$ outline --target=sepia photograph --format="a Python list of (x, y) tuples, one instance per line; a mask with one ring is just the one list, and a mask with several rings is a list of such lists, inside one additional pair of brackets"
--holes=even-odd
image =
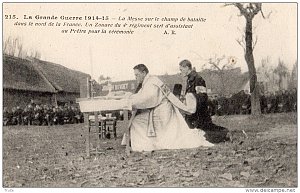
[(96, 3), (2, 2), (2, 188), (2, 192), (58, 190), (64, 191), (101, 191), (122, 188), (144, 189), (149, 188), (174, 188), (178, 189), (189, 188), (211, 192), (220, 189), (232, 192), (297, 192), (298, 186), (297, 76), (298, 3), (235, 2), (202, 3), (198, 2), (182, 3), (135, 2), (127, 3), (100, 2)]

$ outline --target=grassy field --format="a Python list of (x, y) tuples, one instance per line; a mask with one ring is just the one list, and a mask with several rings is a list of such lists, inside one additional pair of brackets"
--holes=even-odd
[(85, 147), (85, 133), (84, 124), (56, 126), (13, 126), (3, 127), (3, 182), (4, 188), (25, 187), (138, 187), (297, 187), (297, 113), (288, 114), (276, 114), (266, 115), (255, 119), (245, 115), (235, 116), (214, 117), (214, 123), (228, 128), (232, 134), (232, 141), (221, 143), (211, 148), (204, 148), (150, 152), (141, 153), (135, 152), (128, 158), (125, 154), (125, 147), (120, 145), (124, 128), (118, 127), (118, 139), (100, 140), (94, 135), (93, 146), (100, 146), (100, 154), (86, 158)]

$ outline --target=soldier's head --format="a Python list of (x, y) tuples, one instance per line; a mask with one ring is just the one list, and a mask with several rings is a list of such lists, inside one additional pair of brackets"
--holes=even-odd
[(287, 90), (283, 89), (282, 90), (282, 94), (286, 94), (287, 92)]
[(138, 83), (142, 83), (144, 79), (149, 72), (148, 68), (143, 64), (139, 64), (137, 65), (133, 68), (134, 70), (134, 74)]
[(270, 92), (266, 91), (264, 93), (265, 96), (270, 96)]
[(190, 61), (188, 60), (182, 60), (179, 64), (179, 68), (182, 76), (187, 76), (192, 70), (192, 65)]

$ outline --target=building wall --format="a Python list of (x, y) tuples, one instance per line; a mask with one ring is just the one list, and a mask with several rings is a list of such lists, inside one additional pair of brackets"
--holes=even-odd
[(80, 98), (80, 93), (72, 93), (60, 92), (56, 94), (56, 100), (58, 105), (63, 105), (67, 103), (68, 104), (76, 104), (76, 99), (79, 98)]
[(41, 105), (47, 104), (52, 105), (54, 106), (58, 104), (59, 105), (69, 104), (76, 105), (76, 98), (77, 98), (81, 97), (79, 93), (67, 93), (63, 92), (55, 94), (53, 93), (34, 92), (28, 91), (24, 91), (9, 89), (4, 89), (3, 92), (3, 107), (7, 107), (10, 111), (12, 107), (14, 107), (19, 106), (24, 109), (30, 102), (32, 100), (37, 104), (43, 104)]
[[(115, 92), (116, 91), (123, 91), (130, 92), (134, 93), (137, 87), (137, 84), (135, 80), (127, 80), (129, 81), (112, 82), (111, 85), (111, 91)], [(102, 90), (98, 91), (95, 96), (104, 96), (108, 94), (110, 88), (109, 88), (108, 84), (101, 84)]]
[(89, 96), (89, 94), (88, 93), (90, 88), (87, 87), (89, 86), (88, 81), (91, 79), (89, 78), (81, 78), (80, 81), (80, 98), (88, 98)]
[(3, 92), (3, 107), (7, 107), (10, 111), (12, 107), (20, 106), (21, 108), (25, 108), (30, 102), (33, 99), (35, 103), (40, 104), (53, 104), (53, 102), (52, 101), (54, 96), (53, 93), (34, 92), (30, 91), (24, 91), (9, 89), (4, 89)]

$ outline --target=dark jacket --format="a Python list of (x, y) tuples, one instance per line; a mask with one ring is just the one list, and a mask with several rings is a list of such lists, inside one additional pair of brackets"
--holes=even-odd
[(194, 114), (190, 115), (186, 115), (185, 119), (187, 123), (190, 128), (200, 128), (204, 129), (208, 128), (211, 123), (212, 125), (212, 121), (209, 113), (208, 106), (208, 98), (207, 93), (196, 93), (196, 86), (201, 86), (206, 87), (206, 85), (204, 79), (200, 76), (199, 76), (197, 72), (193, 71), (188, 75), (186, 90), (186, 93), (193, 93), (196, 98), (197, 102), (196, 112)]
[(191, 93), (196, 93), (196, 86), (201, 86), (206, 87), (206, 84), (203, 78), (201, 76), (200, 77), (196, 71), (192, 71), (188, 76), (186, 89), (186, 93), (190, 92)]

